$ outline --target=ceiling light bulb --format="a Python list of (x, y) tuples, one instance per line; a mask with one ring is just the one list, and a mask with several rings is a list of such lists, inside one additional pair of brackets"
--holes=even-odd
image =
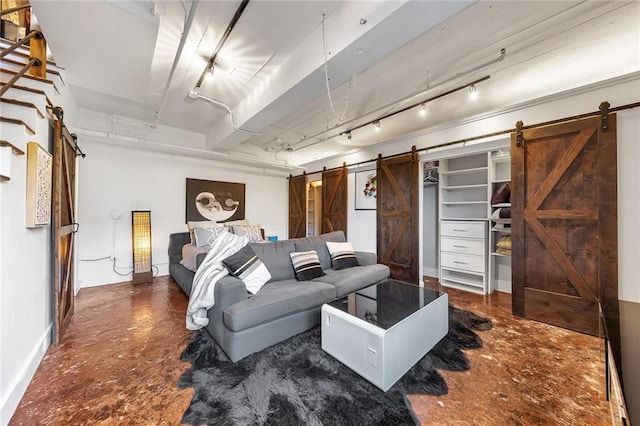
[(478, 98), (478, 94), (476, 86), (473, 84), (472, 83), (469, 87), (469, 97), (471, 100), (475, 100)]
[(213, 64), (208, 64), (207, 67), (205, 75), (205, 77), (207, 80), (211, 80), (213, 78), (214, 72), (214, 68)]
[(426, 103), (421, 103), (419, 109), (419, 114), (424, 117), (427, 113), (427, 108)]
[(377, 132), (381, 131), (380, 130), (380, 124), (379, 120), (378, 120), (373, 123), (374, 127), (374, 130)]

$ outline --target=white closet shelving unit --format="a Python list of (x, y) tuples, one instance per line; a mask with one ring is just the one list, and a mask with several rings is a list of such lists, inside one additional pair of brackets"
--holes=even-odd
[[(498, 221), (489, 221), (490, 228), (489, 243), (490, 250), (489, 267), (489, 283), (490, 291), (496, 290), (511, 293), (511, 255), (498, 252), (498, 243), (502, 237), (511, 235), (511, 220), (505, 218)], [(488, 196), (490, 201), (494, 193), (500, 190), (503, 186), (511, 181), (511, 160), (509, 147), (500, 150), (489, 152), (490, 157), (489, 178), (490, 183)], [(499, 209), (506, 208), (511, 208), (510, 200), (508, 201), (490, 205), (489, 218)]]
[(461, 156), (440, 160), (440, 281), (443, 286), (452, 287), (483, 294), (489, 292), (487, 273), (487, 223), (489, 207), (488, 153), (481, 153)]
[(321, 187), (312, 182), (313, 183), (308, 183), (307, 190), (307, 236), (314, 236), (319, 234), (318, 230), (320, 223), (319, 217), (321, 214)]

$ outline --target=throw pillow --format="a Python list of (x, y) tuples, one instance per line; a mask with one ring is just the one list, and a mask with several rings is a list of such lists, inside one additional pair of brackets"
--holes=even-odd
[(289, 253), (291, 258), (295, 274), (297, 280), (302, 281), (306, 281), (326, 275), (323, 271), (316, 251), (312, 249), (311, 251), (299, 252), (293, 252)]
[(242, 225), (246, 226), (250, 225), (249, 221), (245, 219), (241, 219), (243, 220), (237, 220), (225, 222), (224, 221), (223, 225), (229, 227), (236, 225)]
[(234, 225), (231, 227), (233, 233), (240, 236), (247, 236), (250, 242), (263, 242), (264, 240), (262, 236), (261, 231), (260, 225)]
[(188, 229), (190, 233), (191, 243), (196, 245), (195, 234), (194, 229), (199, 228), (214, 228), (223, 227), (224, 225), (219, 224), (215, 221), (187, 221)]
[(214, 227), (212, 228), (194, 228), (193, 230), (195, 237), (195, 245), (200, 248), (204, 247), (208, 247), (212, 245), (215, 240), (222, 234), (228, 232), (225, 227)]
[(327, 241), (326, 244), (332, 260), (333, 269), (337, 270), (344, 269), (359, 265), (358, 261), (356, 257), (351, 242), (331, 242)]
[(266, 267), (249, 245), (246, 245), (236, 253), (222, 260), (222, 262), (230, 272), (230, 274), (242, 280), (245, 284), (247, 290), (253, 294), (257, 293), (267, 281), (271, 280), (271, 275)]

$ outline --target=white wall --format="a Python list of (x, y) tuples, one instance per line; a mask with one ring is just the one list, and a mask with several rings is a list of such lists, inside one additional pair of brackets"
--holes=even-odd
[(640, 280), (638, 280), (638, 268), (640, 233), (639, 221), (640, 217), (640, 189), (638, 185), (640, 181), (640, 109), (620, 111), (617, 116), (618, 155), (617, 159), (618, 163), (618, 263), (619, 299), (634, 302), (640, 302)]
[[(52, 317), (51, 300), (51, 255), (50, 242), (51, 230), (49, 226), (32, 229), (26, 229), (26, 172), (27, 156), (11, 155), (11, 181), (0, 182), (0, 349), (0, 424), (7, 424), (25, 391), (51, 340)], [(77, 106), (66, 87), (60, 86), (60, 94), (51, 94), (53, 104), (64, 107), (64, 122), (73, 133), (77, 120)], [(36, 126), (36, 135), (25, 135), (24, 140), (10, 140), (26, 153), (26, 141), (38, 142), (45, 149), (49, 149), (49, 125), (47, 119), (38, 119)], [(3, 115), (12, 116), (11, 106), (3, 106)]]
[[(390, 155), (411, 150), (413, 144), (419, 149), (512, 128), (518, 120), (523, 120), (525, 125), (534, 124), (598, 110), (599, 103), (606, 100), (614, 107), (637, 102), (640, 98), (640, 72), (625, 77), (614, 79), (552, 96), (466, 120), (462, 122), (450, 123), (423, 131), (416, 134), (400, 137), (374, 147), (355, 150), (349, 154), (305, 165), (312, 170), (341, 166), (345, 162), (349, 164), (377, 158), (378, 154)], [(637, 279), (635, 265), (638, 256), (637, 243), (640, 239), (640, 227), (637, 226), (640, 194), (637, 184), (640, 180), (639, 153), (640, 135), (640, 111), (636, 109), (618, 114), (618, 169), (619, 299), (640, 303), (640, 283)], [(361, 217), (350, 210), (348, 223), (350, 239), (355, 246), (368, 246), (372, 243), (368, 234), (350, 231), (375, 227), (375, 215)], [(444, 154), (440, 152), (421, 155), (422, 160), (437, 159)], [(475, 141), (466, 145), (492, 144), (501, 137), (494, 137), (487, 142)]]
[[(81, 148), (87, 155), (79, 164), (79, 230), (78, 234), (79, 286), (88, 287), (130, 280), (131, 262), (131, 210), (150, 210), (152, 223), (153, 262), (158, 268), (159, 275), (168, 275), (168, 249), (169, 233), (186, 232), (185, 217), (185, 202), (186, 178), (244, 183), (246, 194), (246, 218), (253, 224), (260, 224), (268, 235), (276, 235), (281, 239), (287, 238), (288, 204), (288, 182), (284, 174), (268, 174), (265, 170), (225, 164), (219, 162), (111, 146), (103, 143), (84, 141)], [(117, 253), (117, 270), (127, 276), (119, 276), (113, 270), (113, 263), (108, 257)], [(121, 212), (120, 220), (112, 220), (111, 213), (114, 209)], [(98, 261), (86, 261), (106, 257)]]
[(422, 257), (423, 261), (423, 269), (424, 275), (435, 277), (439, 276), (438, 269), (438, 184), (431, 184), (423, 187), (422, 217), (423, 227), (422, 237), (423, 241), (423, 253)]
[[(355, 210), (355, 172), (359, 170), (354, 170), (349, 171), (348, 178), (348, 198), (347, 231), (347, 239), (352, 242), (354, 249), (358, 251), (363, 251), (377, 253), (377, 222), (375, 210)], [(367, 167), (360, 170), (361, 171), (367, 170)]]

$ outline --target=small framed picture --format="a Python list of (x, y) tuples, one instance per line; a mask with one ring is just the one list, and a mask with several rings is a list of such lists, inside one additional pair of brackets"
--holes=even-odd
[(27, 194), (26, 219), (26, 228), (32, 228), (50, 225), (51, 219), (52, 187), (52, 181), (53, 159), (52, 155), (43, 148), (37, 142), (27, 142), (27, 186), (26, 190)]
[(369, 171), (355, 172), (355, 210), (375, 210), (377, 201), (377, 183), (376, 170), (367, 170)]

